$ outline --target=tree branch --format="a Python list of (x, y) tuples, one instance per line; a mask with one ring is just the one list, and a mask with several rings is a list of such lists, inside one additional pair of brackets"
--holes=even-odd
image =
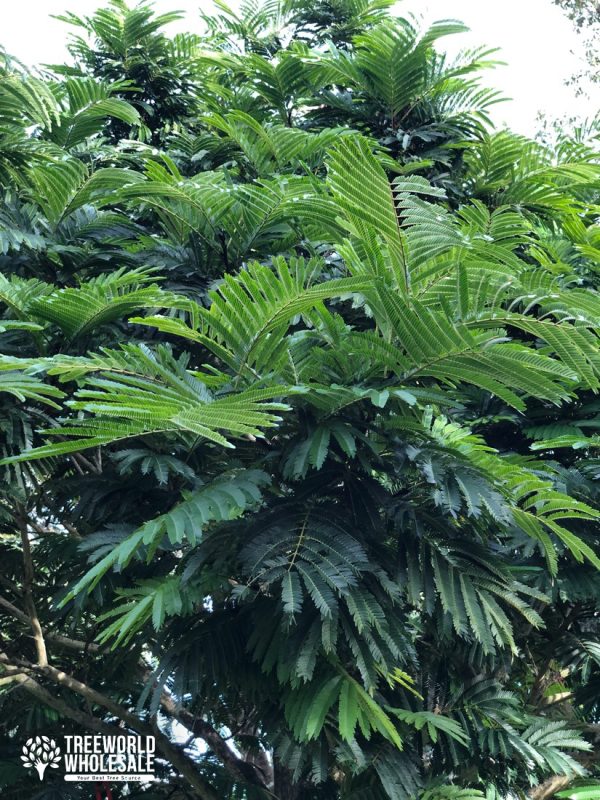
[[(59, 686), (64, 686), (88, 701), (105, 709), (122, 721), (139, 734), (155, 736), (158, 749), (164, 757), (186, 780), (200, 800), (221, 800), (214, 788), (200, 775), (194, 762), (172, 743), (156, 726), (150, 726), (137, 716), (114, 701), (68, 674), (48, 664), (44, 665), (29, 663), (20, 659), (14, 659), (14, 664), (4, 655), (0, 653), (0, 660), (8, 666), (23, 667), (26, 672), (44, 676)], [(37, 682), (28, 685), (23, 681), (24, 688), (29, 689), (33, 685), (33, 693), (37, 692)], [(31, 678), (28, 673), (24, 678)], [(65, 710), (60, 711), (68, 716)], [(88, 719), (94, 718), (82, 715)]]
[[(46, 641), (51, 642), (61, 647), (79, 652), (88, 652), (97, 653), (101, 651), (101, 647), (95, 643), (90, 643), (53, 633), (46, 629), (42, 629), (42, 633)], [(30, 625), (30, 617), (5, 598), (0, 595), (0, 607), (4, 608), (13, 616), (24, 624)]]
[(24, 598), (35, 645), (37, 654), (37, 661), (40, 666), (44, 666), (48, 664), (47, 650), (33, 595), (34, 571), (27, 525), (27, 518), (23, 508), (18, 503), (16, 518), (21, 537), (23, 565), (24, 569), (23, 578)]
[(163, 691), (160, 702), (161, 709), (171, 717), (184, 726), (197, 737), (203, 739), (209, 748), (222, 763), (231, 776), (236, 780), (256, 785), (264, 789), (268, 789), (269, 775), (264, 775), (260, 769), (253, 764), (239, 757), (233, 752), (219, 733), (210, 723), (196, 716), (191, 712), (178, 706), (173, 698)]

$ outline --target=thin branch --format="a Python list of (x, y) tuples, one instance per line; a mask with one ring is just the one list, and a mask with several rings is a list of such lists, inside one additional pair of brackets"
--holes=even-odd
[(6, 654), (0, 652), (0, 662), (5, 666), (11, 681), (15, 681), (25, 690), (47, 706), (54, 709), (62, 715), (94, 731), (113, 735), (120, 732), (118, 729), (80, 711), (48, 691), (37, 682), (29, 673), (27, 667), (12, 666)]
[(26, 675), (23, 679), (19, 679), (22, 687), (39, 700), (65, 717), (74, 721), (91, 730), (109, 735), (117, 735), (122, 732), (119, 728), (107, 724), (74, 708), (69, 704), (49, 692), (30, 676)]
[(30, 624), (30, 620), (28, 616), (23, 612), (6, 599), (0, 595), (0, 607), (4, 608), (9, 613), (23, 623), (29, 626)]
[[(50, 535), (61, 535), (65, 532), (56, 529), (43, 526), (29, 516), (28, 518), (28, 522), (35, 532), (41, 536)], [(78, 531), (71, 524), (60, 521), (66, 531), (74, 538), (80, 539), (82, 538)]]
[[(226, 740), (212, 725), (181, 706), (175, 700), (167, 691), (163, 690), (160, 697), (160, 708), (163, 713), (183, 726), (197, 738), (202, 739), (210, 750), (221, 762), (233, 779), (257, 786), (269, 793), (269, 788), (272, 784), (272, 769), (265, 770), (258, 764), (254, 764), (239, 757), (228, 745)], [(147, 664), (139, 663), (139, 677), (145, 683), (153, 682), (153, 675)]]
[[(186, 709), (178, 708), (176, 702), (164, 691), (161, 698), (161, 709), (193, 733), (195, 737), (202, 738), (210, 749), (234, 779), (257, 786), (267, 791), (272, 776), (266, 774), (257, 766), (237, 756), (229, 747), (224, 739), (210, 723), (196, 717)], [(104, 708), (116, 717), (126, 722), (129, 727), (141, 733), (157, 735), (153, 727), (151, 731), (141, 719), (137, 716), (102, 694), (68, 674), (46, 663), (30, 664), (20, 659), (14, 659), (18, 665), (30, 669), (75, 692), (89, 702)], [(211, 786), (199, 777), (194, 764), (163, 735), (159, 731), (163, 755), (191, 782), (203, 800), (218, 800)], [(81, 651), (88, 647), (87, 643), (50, 633), (45, 633), (47, 639), (68, 648)], [(0, 605), (22, 622), (29, 622), (29, 617), (6, 599), (0, 597)], [(96, 653), (100, 648), (96, 643), (89, 646)], [(191, 778), (190, 768), (193, 772), (195, 783)]]
[(178, 706), (173, 698), (163, 691), (160, 702), (161, 709), (195, 735), (203, 740), (214, 754), (222, 763), (234, 780), (250, 783), (264, 789), (268, 788), (269, 775), (264, 775), (258, 767), (239, 757), (231, 750), (224, 739), (214, 727), (206, 721), (197, 717), (191, 712)]
[[(44, 628), (41, 629), (45, 640), (61, 647), (79, 652), (84, 652), (97, 653), (101, 652), (101, 647), (96, 643), (75, 639), (51, 632)], [(27, 615), (8, 600), (0, 595), (0, 607), (4, 608), (9, 613), (24, 624), (30, 625), (30, 619)]]
[(0, 686), (6, 685), (15, 682), (21, 682), (17, 680), (25, 674), (22, 669), (16, 668), (5, 668), (3, 672), (0, 675)]
[(81, 539), (82, 537), (77, 528), (67, 521), (61, 519), (61, 523), (65, 529), (69, 532), (70, 535), (77, 539)]
[[(68, 674), (50, 665), (31, 664), (20, 659), (13, 659), (14, 664), (9, 664), (7, 657), (0, 654), (0, 660), (8, 666), (22, 666), (28, 672), (46, 677), (57, 685), (66, 687), (86, 700), (107, 710), (114, 716), (126, 723), (131, 729), (142, 735), (152, 735), (156, 737), (157, 748), (168, 761), (181, 773), (200, 800), (221, 800), (214, 788), (200, 775), (194, 762), (172, 743), (156, 726), (150, 726), (134, 714), (114, 701)], [(23, 680), (23, 687), (30, 691), (30, 684)], [(84, 714), (87, 719), (94, 719)]]
[(16, 518), (21, 537), (23, 565), (24, 569), (23, 577), (24, 599), (33, 635), (37, 656), (38, 666), (46, 666), (48, 662), (47, 650), (33, 595), (34, 573), (30, 542), (27, 527), (27, 519), (23, 507), (18, 504)]
[[(568, 775), (554, 775), (544, 781), (529, 792), (528, 796), (530, 800), (547, 800), (552, 797), (558, 792), (569, 787), (573, 783), (574, 774)], [(593, 767), (597, 762), (597, 753), (591, 752), (576, 757), (577, 762), (585, 768)]]

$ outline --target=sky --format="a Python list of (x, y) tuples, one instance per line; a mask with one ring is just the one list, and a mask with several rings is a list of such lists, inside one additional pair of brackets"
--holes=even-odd
[[(495, 107), (492, 115), (496, 126), (507, 125), (514, 130), (527, 135), (534, 135), (538, 127), (535, 120), (539, 111), (553, 118), (566, 116), (594, 117), (600, 108), (600, 87), (591, 88), (589, 97), (576, 97), (573, 89), (564, 85), (565, 79), (578, 70), (582, 63), (583, 43), (559, 9), (549, 0), (503, 0), (499, 3), (488, 0), (403, 0), (398, 5), (399, 13), (408, 12), (423, 16), (426, 21), (450, 18), (459, 19), (470, 27), (470, 33), (457, 35), (442, 40), (445, 48), (453, 55), (462, 48), (483, 45), (500, 48), (498, 58), (507, 64), (486, 74), (485, 84), (500, 90), (510, 100)], [(27, 64), (58, 63), (68, 60), (66, 26), (50, 16), (70, 10), (80, 15), (89, 14), (104, 3), (100, 0), (3, 0), (0, 6), (0, 43), (12, 54)], [(184, 11), (184, 19), (172, 25), (171, 30), (199, 31), (199, 9), (209, 12), (212, 7), (210, 0), (155, 0), (155, 6), (159, 12), (178, 10)]]

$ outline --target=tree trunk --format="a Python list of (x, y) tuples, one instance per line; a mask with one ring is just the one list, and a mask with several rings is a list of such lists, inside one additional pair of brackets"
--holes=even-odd
[(274, 761), (274, 794), (278, 800), (299, 800), (300, 796), (300, 785), (292, 781), (292, 772), (283, 766), (276, 758)]

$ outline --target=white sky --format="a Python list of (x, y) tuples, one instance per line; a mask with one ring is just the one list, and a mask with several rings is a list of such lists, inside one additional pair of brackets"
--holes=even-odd
[[(460, 48), (487, 45), (501, 48), (499, 56), (508, 65), (487, 73), (486, 84), (499, 89), (512, 100), (497, 106), (492, 116), (497, 125), (507, 124), (514, 130), (530, 135), (536, 132), (535, 118), (539, 110), (551, 117), (561, 117), (565, 114), (582, 117), (593, 117), (600, 108), (600, 87), (590, 90), (590, 98), (576, 98), (572, 88), (564, 87), (564, 80), (579, 68), (583, 47), (581, 39), (573, 30), (570, 23), (550, 0), (504, 0), (500, 2), (488, 0), (404, 0), (399, 6), (400, 11), (414, 12), (428, 19), (457, 18), (472, 28), (470, 33), (450, 37), (444, 41), (451, 54)], [(89, 14), (103, 4), (102, 0), (2, 0), (0, 7), (0, 42), (8, 51), (27, 64), (58, 63), (66, 59), (67, 25), (52, 19), (49, 15), (71, 10), (80, 15)], [(155, 5), (158, 11), (183, 10), (186, 19), (173, 25), (171, 30), (199, 30), (198, 12), (201, 7), (208, 11), (212, 6), (210, 0), (156, 0)]]

